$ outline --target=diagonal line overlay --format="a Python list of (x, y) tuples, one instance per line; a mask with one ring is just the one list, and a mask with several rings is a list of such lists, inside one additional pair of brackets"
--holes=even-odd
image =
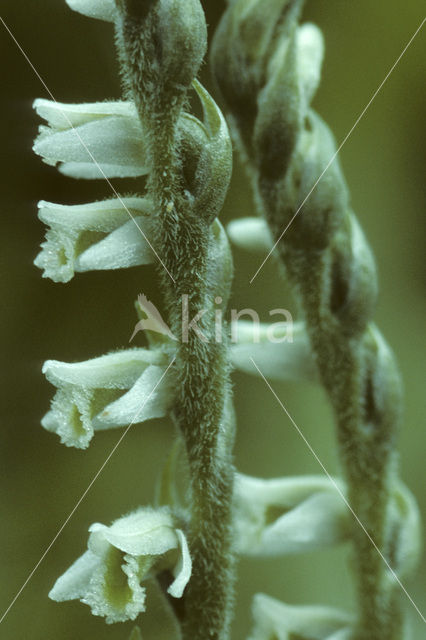
[(257, 276), (299, 213), (333, 162), (373, 102), (396, 67), (424, 25), (426, 18), (424, 18), (396, 60), (393, 64), (380, 84), (346, 135), (320, 175), (303, 200), (279, 237), (249, 282), (251, 285)]
[(329, 473), (315, 451), (282, 402), (274, 390), (257, 365), (252, 357), (250, 358), (254, 366), (291, 422), (326, 475), (337, 491), (347, 507), (374, 547), (392, 575), (407, 597), (424, 623), (426, 623), (426, 619), (407, 591), (399, 578), (365, 527), (360, 519), (354, 511), (343, 492)]
[(61, 114), (67, 122), (88, 154), (119, 201), (128, 214), (151, 249), (158, 260), (173, 282), (176, 282), (174, 278), (141, 228), (134, 217), (101, 167), (98, 163), (80, 135), (78, 131), (73, 125), (67, 115), (60, 108), (59, 104), (43, 79), (11, 31), (2, 17), (0, 15), (0, 20), (23, 56), (49, 95), (52, 100), (58, 107)]
[(78, 508), (115, 452), (140, 414), (144, 407), (160, 384), (175, 361), (176, 357), (173, 358), (162, 375), (149, 394), (144, 400), (131, 422), (126, 428), (113, 448), (75, 505), (36, 564), (14, 597), (9, 605), (0, 618), (0, 624), (5, 618), (29, 582), (44, 559), (47, 555)]

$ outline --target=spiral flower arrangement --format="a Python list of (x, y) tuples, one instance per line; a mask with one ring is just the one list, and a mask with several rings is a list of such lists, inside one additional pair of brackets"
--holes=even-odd
[[(68, 446), (86, 449), (96, 432), (168, 415), (175, 425), (176, 440), (159, 481), (154, 506), (143, 506), (108, 525), (91, 524), (87, 550), (56, 582), (49, 595), (55, 601), (78, 599), (109, 623), (134, 620), (148, 608), (152, 591), (173, 623), (173, 637), (188, 640), (226, 640), (230, 639), (237, 557), (297, 554), (348, 542), (353, 546), (358, 605), (355, 616), (327, 606), (287, 605), (261, 593), (254, 597), (252, 640), (406, 640), (406, 630), (401, 605), (401, 583), (415, 567), (419, 548), (419, 520), (415, 500), (399, 479), (395, 445), (401, 418), (401, 384), (393, 355), (372, 319), (377, 293), (374, 258), (350, 205), (331, 130), (310, 106), (319, 82), (323, 50), (321, 31), (312, 24), (299, 25), (302, 0), (230, 0), (214, 38), (211, 55), (213, 73), (227, 117), (196, 78), (208, 47), (206, 23), (200, 0), (67, 0), (67, 5), (87, 16), (113, 22), (125, 97), (120, 101), (76, 105), (36, 99), (35, 108), (44, 121), (33, 150), (65, 175), (76, 178), (146, 177), (143, 194), (110, 197), (103, 201), (74, 205), (39, 202), (39, 217), (49, 228), (36, 263), (52, 281), (67, 282), (78, 272), (155, 264), (168, 319), (165, 324), (144, 296), (140, 296), (138, 330), (145, 330), (149, 348), (127, 348), (83, 362), (46, 361), (43, 372), (57, 390), (42, 424)], [(343, 478), (305, 476), (259, 479), (236, 472), (233, 462), (235, 425), (230, 377), (233, 367), (246, 372), (255, 360), (266, 377), (321, 382), (334, 408)], [(292, 327), (292, 340), (271, 344), (269, 326), (260, 324), (255, 337), (251, 324), (240, 320), (218, 334), (217, 307), (227, 308), (233, 274), (232, 257), (227, 237), (247, 249), (273, 248), (299, 302), (299, 317)], [(246, 166), (260, 216), (234, 220), (225, 231), (218, 220), (231, 178), (232, 147), (227, 125)], [(204, 118), (198, 119), (189, 110), (190, 96), (200, 100)], [(177, 475), (185, 468), (186, 491), (178, 491)], [(182, 310), (197, 321), (182, 328)], [(129, 640), (142, 637), (136, 626)]]

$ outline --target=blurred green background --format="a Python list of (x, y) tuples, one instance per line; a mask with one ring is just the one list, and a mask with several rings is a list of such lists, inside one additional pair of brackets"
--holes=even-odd
[[(39, 371), (44, 359), (81, 360), (126, 346), (135, 322), (133, 302), (139, 292), (158, 302), (154, 268), (144, 268), (79, 275), (66, 286), (45, 280), (32, 264), (45, 230), (36, 217), (36, 202), (41, 199), (64, 203), (86, 202), (111, 195), (103, 181), (78, 182), (65, 178), (34, 156), (30, 148), (39, 123), (31, 109), (33, 98), (49, 96), (6, 30), (0, 23), (1, 129), (0, 173), (2, 201), (1, 298), (1, 333), (3, 364), (1, 371), (1, 558), (0, 617), (15, 596), (122, 433), (118, 430), (97, 434), (87, 452), (68, 449), (38, 425), (53, 393)], [(353, 205), (376, 255), (381, 286), (376, 321), (397, 354), (405, 384), (406, 416), (400, 439), (401, 472), (425, 514), (424, 357), (422, 346), (425, 317), (424, 224), (425, 122), (425, 32), (423, 28), (342, 150), (341, 159), (352, 196)], [(158, 420), (132, 428), (1, 624), (0, 638), (24, 640), (126, 639), (131, 625), (107, 626), (80, 603), (55, 604), (46, 595), (56, 579), (85, 548), (88, 526), (95, 521), (107, 523), (138, 505), (152, 501), (154, 482), (174, 435), (170, 423)], [(338, 141), (342, 140), (423, 18), (424, 3), (419, 0), (376, 2), (369, 0), (319, 0), (308, 2), (304, 15), (323, 28), (326, 44), (323, 78), (314, 106), (330, 125)], [(1, 15), (58, 101), (83, 102), (120, 97), (111, 26), (71, 12), (63, 0), (1, 0)], [(250, 626), (250, 599), (259, 590), (291, 603), (322, 603), (351, 608), (353, 598), (347, 548), (278, 560), (240, 561), (234, 638), (244, 638)], [(241, 374), (234, 375), (238, 428), (235, 456), (239, 471), (264, 477), (321, 472), (320, 468), (262, 380)], [(338, 470), (330, 408), (322, 390), (310, 385), (274, 383), (274, 388), (331, 474)], [(251, 287), (247, 282), (259, 264), (259, 257), (235, 251), (236, 276), (231, 304), (235, 308), (254, 307), (266, 322), (268, 309), (284, 306), (292, 310), (292, 301), (271, 260)], [(232, 187), (223, 216), (224, 221), (253, 212), (250, 190), (236, 158)], [(426, 610), (425, 563), (406, 588), (420, 609)], [(141, 620), (145, 640), (163, 640), (155, 617), (147, 613)], [(211, 36), (225, 2), (203, 0)], [(402, 595), (417, 640), (424, 637), (424, 625), (406, 597)], [(138, 181), (115, 182), (117, 189), (138, 191)], [(204, 66), (203, 79), (208, 85), (208, 65)]]

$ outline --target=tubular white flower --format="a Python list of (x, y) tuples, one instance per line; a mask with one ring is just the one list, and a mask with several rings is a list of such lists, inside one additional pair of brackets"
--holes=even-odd
[(63, 104), (38, 98), (33, 105), (38, 114), (47, 121), (49, 126), (41, 126), (33, 147), (34, 151), (43, 158), (44, 162), (54, 166), (60, 162), (59, 169), (62, 173), (71, 177), (91, 179), (107, 177), (137, 177), (147, 173), (145, 146), (143, 131), (133, 103), (121, 101), (86, 104)]
[[(262, 479), (236, 474), (234, 496), (236, 543), (238, 552), (245, 555), (261, 556), (295, 554), (327, 547), (344, 542), (349, 537), (349, 524), (346, 506), (342, 497), (328, 478), (321, 476), (307, 476), (271, 479)], [(343, 487), (339, 481), (338, 486)]]
[(75, 271), (80, 272), (92, 270), (124, 268), (139, 265), (152, 263), (154, 258), (151, 248), (145, 238), (151, 234), (150, 227), (151, 202), (146, 198), (133, 197), (108, 200), (85, 204), (68, 206), (43, 201), (39, 202), (39, 218), (50, 227), (46, 234), (46, 241), (42, 245), (42, 250), (34, 261), (35, 265), (44, 270), (43, 277), (47, 277), (56, 282), (68, 282), (73, 276)]
[(252, 362), (252, 358), (263, 374), (267, 377), (278, 380), (301, 380), (316, 381), (318, 377), (316, 366), (312, 354), (304, 322), (270, 324), (239, 320), (232, 324), (231, 345), (231, 357), (233, 365), (238, 370), (255, 375), (260, 374)]
[(273, 637), (279, 640), (290, 640), (296, 637), (301, 640), (351, 640), (351, 627), (354, 618), (339, 610), (334, 608), (322, 606), (293, 606), (285, 604), (264, 594), (256, 594), (253, 600), (252, 610), (254, 621), (254, 627), (248, 640), (269, 640)]
[(57, 433), (65, 445), (80, 448), (87, 447), (95, 431), (128, 425), (132, 422), (141, 422), (166, 415), (172, 396), (170, 379), (166, 376), (162, 379), (168, 364), (168, 357), (158, 350), (148, 350), (142, 348), (119, 351), (84, 362), (68, 363), (50, 360), (44, 363), (43, 371), (47, 379), (59, 389), (52, 401), (51, 409), (42, 420), (42, 426), (48, 430)]
[(262, 252), (270, 250), (273, 246), (273, 242), (271, 234), (265, 220), (259, 217), (246, 217), (233, 220), (228, 224), (226, 230), (229, 237), (233, 244), (241, 248), (258, 252)]
[(174, 578), (166, 591), (175, 598), (181, 597), (191, 575), (191, 560), (185, 535), (176, 525), (175, 520), (167, 508), (140, 508), (134, 512), (117, 520), (109, 527), (99, 523), (91, 524), (87, 551), (58, 579), (49, 594), (50, 598), (59, 602), (68, 600), (79, 599), (90, 606), (93, 614), (105, 617), (107, 623), (121, 622), (135, 619), (139, 613), (145, 611), (145, 588), (140, 583), (166, 570), (171, 572)]
[(114, 22), (116, 15), (116, 7), (115, 0), (65, 0), (71, 9), (89, 17), (98, 19), (110, 22)]

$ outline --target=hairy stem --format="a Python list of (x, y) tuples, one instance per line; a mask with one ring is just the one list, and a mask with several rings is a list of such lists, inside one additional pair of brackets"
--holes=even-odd
[[(226, 304), (230, 286), (224, 283), (223, 263), (230, 263), (223, 234), (214, 218), (222, 204), (229, 179), (230, 162), (217, 162), (213, 150), (210, 157), (206, 132), (190, 119), (182, 120), (186, 93), (197, 71), (205, 49), (205, 20), (198, 0), (160, 0), (139, 11), (129, 0), (117, 36), (127, 87), (137, 106), (147, 136), (150, 173), (147, 187), (154, 203), (155, 217), (153, 230), (156, 249), (163, 263), (157, 267), (171, 327), (178, 340), (174, 370), (176, 390), (172, 414), (185, 443), (190, 472), (191, 514), (188, 534), (192, 565), (192, 576), (184, 596), (183, 634), (186, 640), (227, 640), (233, 589), (233, 563), (231, 531), (231, 510), (234, 473), (232, 463), (233, 421), (230, 406), (228, 340), (215, 341), (214, 300), (219, 294)], [(200, 313), (196, 331), (182, 324), (183, 307), (189, 322)], [(214, 108), (203, 95), (204, 104), (213, 118)], [(214, 189), (205, 204), (205, 192), (214, 182)], [(222, 141), (227, 154), (228, 143), (224, 137)], [(232, 269), (228, 267), (227, 281)]]

